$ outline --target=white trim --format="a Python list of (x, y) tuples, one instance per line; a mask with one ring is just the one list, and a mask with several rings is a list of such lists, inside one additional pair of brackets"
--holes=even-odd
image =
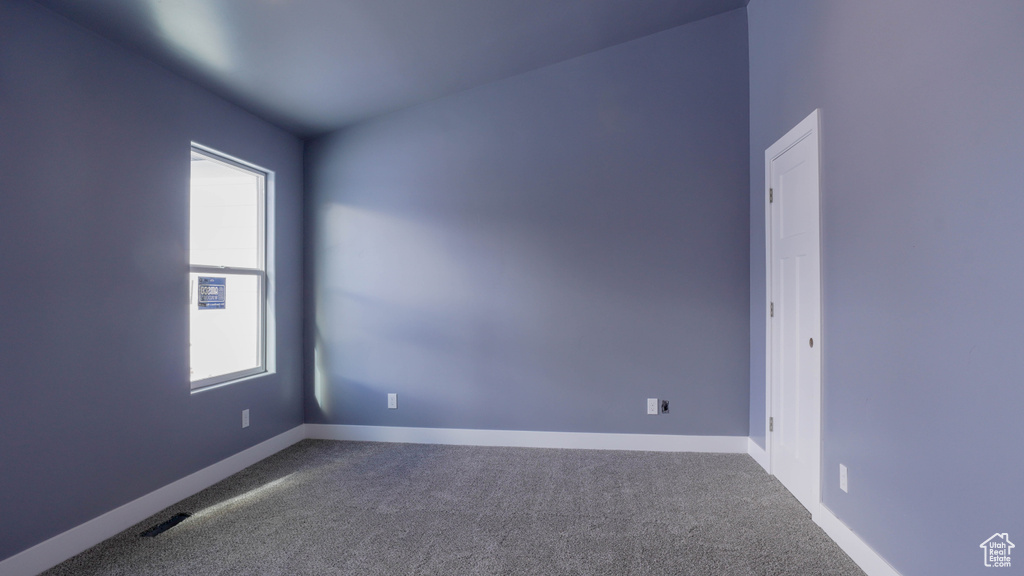
[(765, 408), (764, 429), (766, 441), (765, 451), (767, 456), (768, 465), (766, 469), (771, 472), (772, 443), (769, 427), (772, 405), (771, 385), (772, 363), (772, 322), (769, 314), (772, 298), (772, 244), (771, 240), (772, 228), (772, 219), (770, 195), (771, 183), (771, 164), (773, 160), (804, 139), (812, 135), (819, 140), (818, 154), (820, 159), (820, 139), (818, 135), (820, 124), (820, 109), (815, 109), (805, 118), (765, 151), (765, 177), (763, 193), (765, 222), (765, 269), (766, 273), (765, 292), (765, 371)]
[(747, 447), (747, 453), (766, 471), (770, 473), (770, 462), (768, 459), (768, 455), (765, 449), (761, 448), (753, 439), (748, 438)]
[(679, 452), (747, 453), (747, 438), (743, 436), (694, 436), (647, 434), (593, 433), (536, 431), (458, 429), (348, 425), (306, 424), (307, 437), (313, 439), (459, 445), (615, 450)]
[(886, 561), (855, 533), (840, 520), (823, 503), (818, 506), (818, 511), (812, 516), (815, 523), (822, 528), (831, 539), (869, 576), (900, 576), (899, 572)]
[(305, 438), (304, 424), (294, 428), (200, 470), (51, 538), (0, 562), (0, 574), (7, 576), (32, 576), (50, 568), (90, 548), (144, 520), (150, 516), (272, 455)]
[[(192, 141), (189, 154), (202, 156), (205, 160), (237, 170), (245, 171), (257, 177), (257, 211), (256, 215), (257, 231), (257, 268), (192, 264), (190, 259), (189, 274), (210, 274), (248, 276), (255, 276), (257, 280), (259, 321), (258, 354), (259, 364), (254, 367), (234, 372), (219, 374), (190, 382), (191, 391), (237, 382), (250, 376), (272, 372), (268, 359), (276, 350), (269, 348), (268, 316), (272, 310), (269, 302), (271, 278), (269, 274), (268, 245), (274, 241), (268, 215), (272, 213), (268, 206), (273, 199), (273, 172)], [(194, 185), (190, 183), (189, 199), (191, 203), (195, 192)]]
[[(341, 425), (303, 424), (163, 487), (45, 541), (0, 562), (0, 574), (7, 576), (31, 576), (46, 570), (115, 535), (156, 513), (306, 438), (312, 439), (491, 446), (679, 452), (748, 453), (760, 466), (766, 467), (766, 453), (750, 438), (739, 436), (700, 436), (454, 429)], [(822, 504), (813, 515), (813, 520), (870, 576), (899, 576), (901, 575)]]
[[(773, 439), (769, 426), (772, 416), (773, 399), (772, 386), (773, 363), (774, 359), (772, 321), (768, 311), (772, 301), (773, 280), (772, 275), (773, 268), (772, 253), (772, 212), (770, 198), (770, 192), (772, 185), (772, 165), (773, 161), (804, 140), (812, 137), (815, 142), (814, 155), (818, 180), (817, 187), (819, 205), (818, 276), (819, 306), (818, 330), (819, 340), (819, 358), (824, 359), (821, 349), (822, 317), (821, 307), (823, 302), (821, 295), (822, 285), (821, 258), (820, 175), (820, 109), (814, 109), (810, 114), (791, 129), (782, 137), (765, 150), (765, 173), (764, 196), (765, 201), (766, 277), (766, 315), (765, 426), (766, 458), (768, 465), (766, 469), (773, 475), (772, 443)], [(815, 515), (821, 506), (821, 467), (823, 459), (822, 417), (823, 411), (821, 404), (823, 396), (824, 380), (819, 363), (818, 396), (818, 427), (815, 432), (817, 439), (817, 464), (810, 502), (802, 502)]]
[(772, 474), (772, 440), (770, 426), (772, 415), (772, 318), (770, 309), (772, 301), (772, 236), (771, 187), (771, 160), (768, 149), (765, 154), (765, 183), (763, 192), (765, 225), (765, 305), (764, 311), (765, 323), (765, 397), (763, 430), (765, 435), (765, 455), (767, 462), (766, 470)]

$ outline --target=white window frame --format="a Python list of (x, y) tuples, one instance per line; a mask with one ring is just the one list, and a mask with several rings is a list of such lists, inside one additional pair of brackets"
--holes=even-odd
[[(268, 329), (270, 308), (268, 301), (269, 288), (267, 247), (270, 240), (267, 204), (272, 196), (273, 172), (192, 141), (190, 151), (206, 156), (209, 160), (257, 174), (260, 178), (258, 194), (258, 254), (257, 258), (260, 268), (249, 268), (222, 266), (193, 265), (189, 256), (189, 274), (234, 275), (254, 276), (258, 278), (259, 321), (258, 366), (244, 370), (227, 373), (190, 382), (191, 391), (195, 392), (217, 386), (229, 384), (248, 378), (270, 372), (268, 365)], [(191, 342), (191, 322), (188, 333)], [(191, 179), (189, 196), (191, 204)]]

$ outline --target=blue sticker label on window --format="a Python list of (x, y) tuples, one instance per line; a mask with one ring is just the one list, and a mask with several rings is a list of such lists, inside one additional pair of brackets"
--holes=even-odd
[(198, 277), (198, 307), (200, 310), (221, 309), (226, 309), (226, 278), (208, 277)]

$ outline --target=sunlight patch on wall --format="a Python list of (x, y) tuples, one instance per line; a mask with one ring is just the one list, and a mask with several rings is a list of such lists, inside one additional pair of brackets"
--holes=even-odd
[(486, 306), (487, 295), (479, 289), (479, 271), (467, 266), (465, 252), (480, 247), (467, 247), (463, 237), (434, 223), (413, 222), (398, 216), (346, 205), (332, 204), (320, 211), (318, 230), (320, 252), (315, 266), (317, 278), (316, 327), (318, 338), (315, 354), (314, 393), (321, 410), (328, 411), (335, 386), (358, 386), (375, 392), (393, 391), (396, 386), (409, 383), (411, 374), (417, 374), (421, 382), (443, 381), (447, 387), (470, 389), (475, 376), (475, 363), (454, 360), (464, 358), (480, 337), (480, 308)]

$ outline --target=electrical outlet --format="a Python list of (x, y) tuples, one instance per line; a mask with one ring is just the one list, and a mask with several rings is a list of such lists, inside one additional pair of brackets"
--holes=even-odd
[(658, 399), (654, 398), (647, 398), (647, 415), (657, 415), (659, 406), (658, 403)]
[(669, 412), (669, 401), (667, 400), (661, 400), (661, 402), (660, 413), (664, 414), (668, 414)]
[(848, 474), (846, 465), (841, 464), (839, 465), (840, 473), (840, 487), (844, 492), (848, 492)]
[(397, 393), (388, 393), (388, 409), (397, 409)]
[(249, 409), (244, 409), (242, 412), (242, 428), (248, 428), (250, 423), (250, 418)]

